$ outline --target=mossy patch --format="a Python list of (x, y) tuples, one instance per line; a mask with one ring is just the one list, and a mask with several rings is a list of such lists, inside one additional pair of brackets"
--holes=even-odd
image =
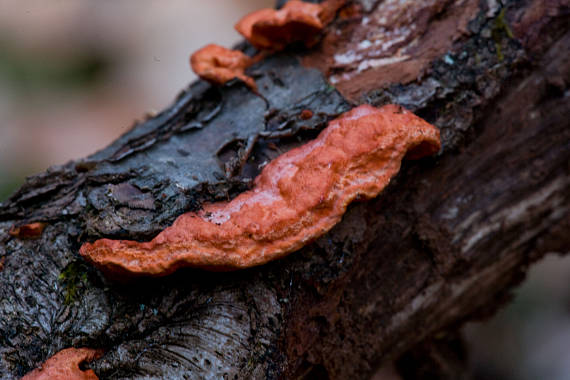
[(492, 29), (492, 37), (494, 41), (497, 54), (499, 61), (504, 61), (504, 53), (503, 55), (501, 44), (503, 36), (506, 35), (510, 39), (514, 39), (513, 34), (505, 18), (505, 12), (506, 8), (502, 8), (497, 16), (494, 21)]
[(88, 269), (83, 262), (75, 261), (65, 267), (58, 277), (59, 282), (64, 286), (64, 304), (69, 305), (76, 300), (81, 289), (86, 286), (88, 282), (87, 269)]

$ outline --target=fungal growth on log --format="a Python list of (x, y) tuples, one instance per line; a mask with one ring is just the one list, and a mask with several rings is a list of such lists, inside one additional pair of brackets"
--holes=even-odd
[[(332, 20), (337, 9), (343, 4), (346, 0), (331, 0), (318, 4), (307, 3), (299, 0), (290, 0), (281, 10), (265, 9), (253, 12), (246, 16), (235, 25), (236, 30), (240, 33), (252, 44), (259, 49), (264, 49), (270, 51), (278, 51), (284, 49), (288, 44), (299, 41), (304, 42), (306, 46), (310, 46), (316, 42), (317, 33)], [(263, 56), (263, 52), (252, 58), (237, 50), (231, 50), (215, 44), (210, 44), (191, 54), (190, 63), (193, 71), (201, 78), (215, 84), (222, 85), (234, 78), (238, 78), (247, 84), (253, 91), (258, 90), (254, 80), (245, 74), (245, 70)]]
[(165, 276), (182, 267), (191, 267), (217, 271), (235, 270), (260, 265), (279, 258), (299, 249), (324, 234), (340, 221), (349, 203), (355, 200), (366, 200), (377, 196), (399, 170), (402, 158), (418, 158), (436, 153), (440, 148), (439, 129), (397, 105), (388, 105), (379, 109), (364, 104), (331, 121), (315, 140), (281, 155), (267, 165), (255, 180), (253, 189), (243, 193), (231, 201), (208, 204), (199, 212), (189, 212), (178, 217), (174, 223), (149, 242), (103, 239), (83, 244), (79, 252), (90, 262), (107, 274), (113, 276)]
[(14, 237), (22, 239), (35, 239), (40, 237), (43, 231), (47, 224), (40, 222), (35, 222), (27, 224), (18, 226), (14, 226), (10, 229), (9, 234)]
[(255, 91), (257, 87), (253, 79), (245, 74), (245, 69), (253, 63), (253, 59), (241, 52), (236, 50), (231, 50), (221, 46), (213, 44), (209, 44), (192, 54), (190, 58), (190, 64), (194, 72), (200, 77), (205, 80), (215, 84), (221, 85), (232, 79), (237, 78), (246, 83), (251, 89)]
[(331, 1), (318, 4), (314, 4), (296, 0), (292, 0), (287, 2), (283, 8), (279, 10), (267, 8), (253, 12), (244, 17), (235, 25), (235, 29), (247, 39), (251, 44), (260, 49), (275, 50), (282, 50), (289, 44), (295, 42), (303, 42), (307, 46), (314, 44), (316, 35), (323, 29), (330, 20), (334, 8), (338, 7), (339, 1)]
[(58, 352), (43, 363), (40, 367), (25, 375), (21, 380), (51, 380), (55, 379), (78, 380), (98, 380), (98, 377), (93, 370), (82, 370), (79, 366), (98, 358), (104, 353), (100, 350), (85, 348), (68, 348)]

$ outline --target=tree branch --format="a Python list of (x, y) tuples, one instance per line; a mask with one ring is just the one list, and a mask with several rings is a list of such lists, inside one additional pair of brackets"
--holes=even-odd
[[(341, 10), (316, 49), (293, 48), (260, 61), (246, 73), (256, 79), (259, 97), (237, 80), (219, 89), (198, 81), (187, 88), (167, 110), (138, 124), (105, 149), (85, 159), (54, 168), (32, 178), (0, 208), (0, 339), (0, 372), (7, 380), (21, 376), (66, 346), (104, 348), (105, 354), (90, 364), (100, 378), (191, 378), (368, 377), (384, 362), (395, 360), (418, 344), (453, 331), (465, 321), (490, 314), (508, 300), (510, 289), (521, 281), (529, 264), (548, 252), (567, 253), (569, 246), (569, 129), (568, 84), (570, 80), (568, 1), (556, 0), (507, 1), (505, 8), (490, 8), (473, 0), (458, 2), (443, 0), (386, 9), (391, 2), (355, 1)], [(231, 273), (208, 273), (186, 269), (166, 278), (123, 284), (110, 281), (80, 259), (78, 249), (83, 242), (101, 237), (148, 240), (184, 212), (197, 209), (205, 202), (229, 199), (248, 188), (262, 166), (283, 152), (309, 140), (333, 118), (358, 103), (383, 104), (390, 102), (402, 104), (441, 129), (444, 149), (437, 158), (407, 163), (385, 192), (372, 201), (352, 205), (340, 224), (324, 237), (282, 260), (254, 269)], [(31, 222), (48, 223), (39, 240), (25, 240), (9, 235), (10, 227)], [(400, 42), (384, 40), (375, 47), (357, 44), (394, 30), (412, 28)], [(299, 115), (307, 108), (315, 115), (307, 121)], [(243, 44), (242, 49), (251, 54), (253, 48)], [(351, 63), (347, 54), (356, 47)]]

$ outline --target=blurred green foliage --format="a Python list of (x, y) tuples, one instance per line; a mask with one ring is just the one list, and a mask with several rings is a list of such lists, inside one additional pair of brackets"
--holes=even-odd
[(24, 181), (24, 176), (22, 175), (19, 176), (13, 173), (6, 172), (0, 165), (0, 203), (4, 201), (11, 195), (16, 191), (16, 189), (20, 187)]
[[(47, 96), (53, 99), (50, 94), (66, 92), (90, 91), (96, 86), (103, 82), (113, 63), (108, 54), (88, 47), (80, 51), (74, 50), (72, 54), (55, 53), (48, 55), (43, 52), (22, 48), (13, 42), (5, 41), (0, 38), (0, 89), (11, 98), (15, 98), (17, 102), (23, 104), (29, 103), (30, 113), (38, 103), (33, 101)], [(24, 181), (25, 175), (38, 170), (25, 166), (30, 163), (8, 162), (0, 161), (0, 202), (6, 200)], [(2, 137), (2, 119), (0, 119), (0, 140)]]
[(112, 65), (107, 56), (95, 50), (87, 49), (81, 52), (76, 52), (72, 55), (62, 55), (54, 54), (49, 56), (43, 55), (39, 56), (37, 52), (25, 51), (5, 41), (0, 40), (0, 83), (11, 86), (15, 94), (27, 94), (42, 88), (48, 88), (52, 90), (84, 90), (99, 83)]

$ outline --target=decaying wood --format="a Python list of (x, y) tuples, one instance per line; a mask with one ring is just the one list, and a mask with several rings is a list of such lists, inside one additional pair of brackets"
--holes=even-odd
[[(322, 43), (310, 49), (297, 46), (264, 59), (245, 72), (256, 80), (259, 96), (237, 80), (220, 89), (199, 81), (190, 86), (163, 112), (138, 124), (105, 149), (85, 159), (52, 168), (30, 179), (0, 209), (0, 356), (0, 372), (5, 379), (18, 378), (61, 349), (72, 347), (103, 348), (106, 354), (90, 364), (100, 378), (368, 378), (384, 363), (396, 360), (395, 368), (408, 378), (426, 369), (421, 357), (431, 359), (453, 347), (456, 329), (465, 321), (489, 315), (504, 303), (531, 263), (549, 252), (567, 253), (569, 249), (570, 145), (568, 91), (570, 68), (569, 2), (565, 0), (534, 0), (495, 2), (437, 0), (404, 2), (362, 0), (348, 3), (326, 30)], [(397, 177), (378, 198), (351, 206), (341, 223), (321, 239), (284, 259), (252, 270), (214, 274), (188, 269), (165, 278), (123, 284), (109, 281), (77, 255), (80, 244), (103, 237), (149, 240), (183, 212), (199, 209), (204, 202), (231, 199), (248, 188), (261, 167), (281, 153), (313, 138), (331, 119), (359, 103), (404, 105), (441, 129), (443, 149), (438, 157), (405, 164)], [(9, 234), (11, 227), (35, 222), (47, 223), (39, 239), (20, 239)], [(462, 367), (450, 359), (438, 375), (457, 373)], [(407, 29), (414, 31), (374, 46), (374, 41)], [(252, 46), (242, 45), (243, 50), (252, 54)]]

